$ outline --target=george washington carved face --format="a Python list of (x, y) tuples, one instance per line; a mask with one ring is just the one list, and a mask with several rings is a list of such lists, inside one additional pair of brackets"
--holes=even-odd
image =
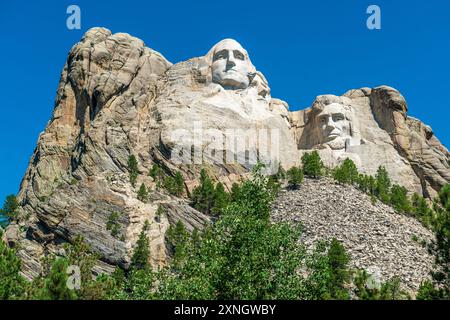
[(214, 46), (208, 54), (211, 60), (211, 68), (212, 82), (220, 84), (226, 89), (236, 90), (237, 89), (244, 89), (248, 87), (253, 77), (254, 77), (255, 69), (250, 60), (247, 52), (237, 41), (230, 39), (225, 39)]

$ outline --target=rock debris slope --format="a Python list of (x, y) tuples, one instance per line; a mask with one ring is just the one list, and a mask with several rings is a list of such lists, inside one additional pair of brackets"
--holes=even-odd
[(306, 179), (299, 189), (291, 191), (284, 189), (273, 205), (272, 220), (277, 221), (300, 223), (303, 227), (302, 239), (308, 248), (312, 248), (319, 240), (335, 238), (343, 243), (351, 257), (351, 267), (359, 269), (365, 269), (373, 273), (379, 270), (382, 281), (398, 276), (409, 292), (416, 292), (422, 281), (428, 278), (433, 266), (434, 259), (422, 243), (430, 243), (434, 238), (433, 234), (419, 223), (416, 219), (396, 213), (392, 208), (378, 201), (373, 205), (370, 197), (353, 187), (340, 185), (326, 178), (318, 180)]

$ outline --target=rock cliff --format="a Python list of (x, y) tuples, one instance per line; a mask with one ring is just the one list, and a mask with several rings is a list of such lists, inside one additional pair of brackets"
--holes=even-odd
[[(153, 265), (163, 265), (167, 260), (168, 254), (165, 244), (165, 233), (170, 225), (182, 220), (188, 229), (201, 228), (210, 218), (191, 208), (186, 198), (196, 184), (200, 168), (206, 168), (209, 174), (230, 188), (233, 182), (241, 180), (258, 160), (267, 164), (268, 170), (274, 170), (281, 163), (286, 169), (299, 163), (301, 153), (313, 149), (319, 150), (326, 163), (333, 166), (347, 157), (353, 158), (361, 170), (373, 174), (379, 165), (385, 165), (395, 182), (430, 197), (445, 183), (450, 181), (449, 152), (438, 140), (431, 129), (420, 121), (407, 116), (406, 102), (399, 92), (389, 87), (365, 88), (350, 91), (340, 97), (328, 95), (318, 97), (310, 109), (289, 112), (287, 103), (271, 97), (268, 81), (253, 65), (247, 52), (234, 39), (221, 41), (203, 56), (172, 64), (159, 53), (145, 46), (142, 41), (124, 33), (113, 34), (105, 28), (92, 28), (71, 50), (61, 75), (52, 118), (41, 135), (22, 182), (18, 196), (21, 206), (20, 222), (11, 224), (6, 236), (10, 245), (18, 247), (25, 275), (30, 279), (40, 271), (40, 258), (49, 252), (61, 252), (62, 244), (81, 234), (100, 256), (98, 270), (109, 271), (116, 265), (128, 268), (133, 247), (146, 220), (150, 222), (151, 256)], [(148, 173), (154, 163), (162, 167), (168, 176), (180, 171), (185, 181), (185, 197), (176, 198), (160, 191)], [(136, 188), (130, 184), (127, 160), (133, 154), (139, 163)], [(119, 234), (113, 236), (105, 226), (111, 213), (118, 213)], [(150, 190), (150, 199), (147, 203), (137, 200), (137, 188), (143, 182)], [(161, 205), (166, 213), (161, 218), (155, 213)]]

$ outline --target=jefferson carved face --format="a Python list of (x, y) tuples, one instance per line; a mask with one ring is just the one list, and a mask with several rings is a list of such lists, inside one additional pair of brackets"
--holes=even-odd
[(212, 62), (211, 66), (212, 76), (212, 81), (221, 85), (226, 89), (244, 89), (248, 87), (250, 82), (250, 73), (254, 72), (254, 68), (249, 59), (246, 51), (237, 41), (230, 39), (225, 39), (212, 48)]
[(341, 105), (337, 103), (334, 103), (324, 106), (323, 110), (316, 116), (316, 124), (318, 129), (319, 137), (321, 143), (330, 143), (335, 144), (339, 142), (345, 143), (345, 139), (351, 137), (351, 125), (350, 120), (347, 115), (347, 110)]

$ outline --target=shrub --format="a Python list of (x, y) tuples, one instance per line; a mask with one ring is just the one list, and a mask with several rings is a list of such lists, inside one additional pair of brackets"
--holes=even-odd
[(287, 172), (288, 182), (290, 188), (294, 189), (298, 189), (298, 188), (303, 181), (304, 176), (303, 175), (303, 171), (299, 168), (295, 167), (291, 167)]
[(116, 238), (120, 231), (120, 225), (119, 223), (120, 213), (115, 211), (109, 215), (106, 225), (107, 230), (109, 230), (110, 231), (112, 236)]
[(342, 164), (334, 169), (333, 172), (333, 178), (337, 181), (342, 184), (353, 184), (357, 182), (359, 177), (358, 171), (356, 166), (354, 162), (350, 159), (346, 158)]
[(440, 267), (442, 269), (434, 274), (434, 278), (438, 282), (442, 292), (442, 296), (450, 300), (450, 183), (442, 187), (438, 195), (438, 199), (441, 206), (436, 213), (437, 214), (434, 229), (435, 227), (436, 241), (436, 262)]
[(146, 186), (142, 183), (137, 194), (137, 199), (145, 203), (146, 202), (148, 201), (148, 192)]
[(286, 171), (282, 166), (280, 162), (277, 173), (275, 174), (277, 179), (278, 180), (282, 180), (286, 179), (287, 172)]
[(160, 205), (159, 205), (155, 213), (155, 215), (157, 222), (160, 222), (161, 220), (162, 215), (166, 213), (167, 211), (167, 209)]
[(184, 181), (183, 177), (180, 172), (177, 172), (174, 177), (167, 176), (164, 180), (164, 188), (171, 194), (176, 196), (180, 196), (183, 194), (184, 188)]
[(161, 187), (164, 180), (164, 172), (162, 168), (157, 164), (155, 162), (149, 172), (149, 176), (151, 176), (155, 182), (156, 184), (156, 188), (158, 189)]
[(418, 300), (439, 300), (444, 299), (443, 292), (435, 287), (431, 281), (426, 281), (421, 284), (421, 285), (417, 293), (416, 298)]
[(80, 289), (75, 291), (79, 299), (89, 300), (104, 299), (108, 285), (110, 285), (108, 281), (101, 281), (98, 279), (93, 278), (92, 273), (93, 268), (98, 263), (99, 255), (92, 253), (90, 246), (85, 242), (82, 236), (76, 236), (71, 244), (67, 243), (64, 246), (66, 254), (66, 258), (68, 265), (78, 266), (80, 268), (81, 284)]
[(276, 195), (280, 192), (281, 188), (281, 184), (280, 184), (279, 180), (276, 175), (273, 175), (268, 177), (268, 187), (274, 195)]
[(302, 157), (302, 159), (303, 171), (305, 175), (311, 178), (318, 178), (322, 176), (323, 174), (324, 169), (324, 165), (319, 154), (316, 150), (311, 153), (305, 153)]
[(175, 195), (180, 196), (183, 194), (184, 190), (184, 179), (181, 173), (181, 172), (177, 171), (174, 178), (175, 182), (175, 187), (176, 187), (175, 191)]
[(375, 286), (367, 286), (370, 275), (364, 270), (357, 273), (355, 277), (354, 282), (356, 288), (355, 293), (360, 300), (403, 300), (411, 298), (400, 288), (400, 282), (399, 278), (395, 277), (390, 279), (383, 283), (381, 283), (379, 287)]
[(136, 183), (138, 174), (138, 163), (135, 156), (134, 155), (130, 155), (128, 159), (128, 168), (130, 176), (130, 182), (134, 188)]
[(396, 184), (394, 184), (391, 189), (390, 196), (390, 203), (394, 208), (396, 211), (406, 213), (411, 212), (411, 205), (408, 197), (407, 190), (407, 189), (403, 187)]

